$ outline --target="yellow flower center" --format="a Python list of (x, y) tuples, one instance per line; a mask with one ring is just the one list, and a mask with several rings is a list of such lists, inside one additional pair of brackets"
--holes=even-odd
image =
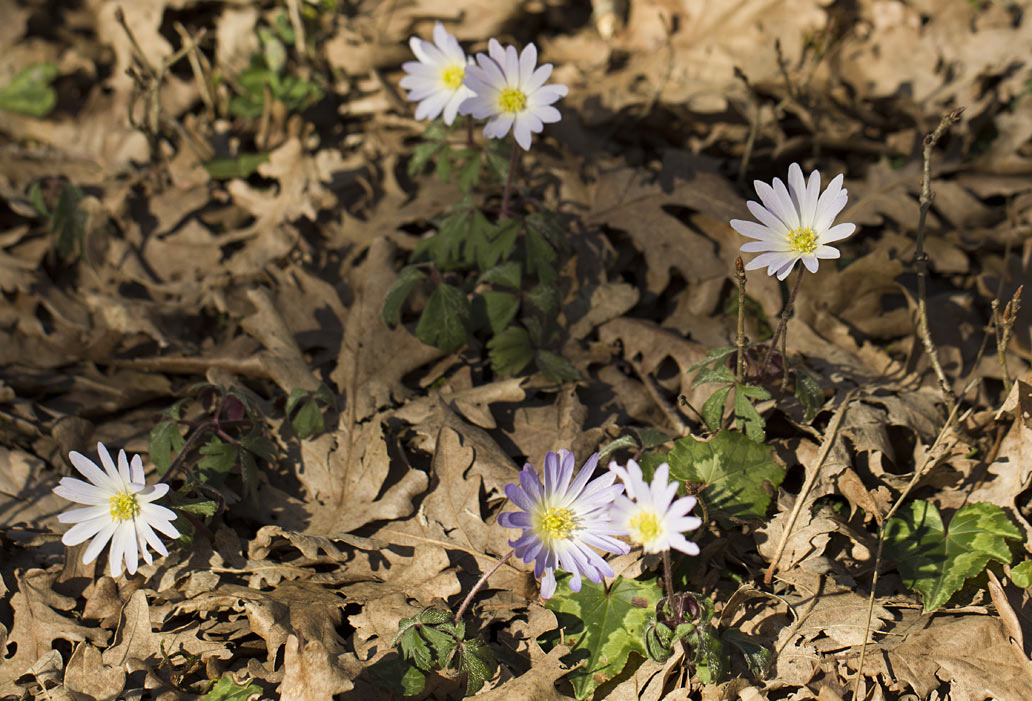
[(570, 509), (556, 507), (547, 507), (539, 517), (537, 530), (539, 537), (550, 539), (564, 539), (569, 538), (577, 526), (575, 516)]
[(793, 251), (803, 254), (813, 254), (817, 249), (818, 245), (817, 240), (817, 236), (811, 228), (807, 227), (791, 230), (788, 237), (789, 245)]
[(662, 527), (658, 519), (654, 513), (640, 512), (630, 519), (629, 524), (629, 530), (633, 539), (639, 543), (646, 544), (656, 539), (662, 533)]
[(441, 71), (441, 82), (450, 90), (457, 90), (462, 84), (464, 76), (464, 68), (460, 65), (451, 65)]
[(126, 493), (120, 493), (109, 498), (110, 509), (110, 513), (113, 519), (120, 521), (131, 520), (140, 513), (140, 507), (134, 495)]
[(505, 88), (500, 93), (498, 99), (498, 105), (503, 112), (517, 113), (526, 109), (527, 97), (525, 93), (517, 89), (511, 88)]

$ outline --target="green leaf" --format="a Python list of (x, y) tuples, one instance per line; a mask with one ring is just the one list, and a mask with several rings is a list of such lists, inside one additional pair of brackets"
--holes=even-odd
[(729, 666), (729, 656), (725, 645), (709, 625), (698, 628), (694, 645), (694, 659), (698, 676), (704, 684), (719, 684), (726, 679)]
[(773, 653), (771, 649), (757, 642), (737, 629), (729, 628), (724, 631), (722, 635), (723, 640), (738, 649), (744, 657), (751, 674), (758, 680), (765, 680), (773, 661)]
[(634, 436), (628, 435), (624, 435), (612, 441), (600, 448), (598, 452), (599, 456), (598, 461), (600, 464), (604, 464), (609, 455), (614, 451), (625, 448), (638, 448), (638, 441)]
[(737, 348), (733, 346), (713, 349), (707, 352), (705, 359), (694, 364), (687, 369), (688, 373), (692, 371), (705, 366), (710, 366), (736, 352)]
[(149, 447), (150, 457), (157, 469), (159, 475), (164, 475), (172, 465), (172, 453), (181, 450), (185, 444), (184, 438), (180, 435), (177, 421), (169, 419), (160, 422), (151, 429), (149, 436)]
[(317, 403), (313, 400), (309, 400), (301, 405), (300, 409), (292, 419), (292, 425), (300, 440), (304, 440), (314, 434), (321, 433), (325, 430), (325, 425), (322, 413)]
[(796, 369), (795, 396), (805, 408), (804, 421), (811, 421), (815, 416), (824, 403), (824, 394), (816, 380), (811, 374), (801, 369)]
[(291, 416), (294, 410), (302, 400), (309, 398), (309, 392), (302, 388), (295, 387), (291, 392), (286, 402), (284, 411), (286, 416)]
[(214, 159), (202, 165), (211, 177), (218, 180), (224, 180), (236, 178), (246, 178), (256, 172), (261, 164), (268, 162), (269, 158), (269, 153), (244, 153), (235, 157)]
[(22, 70), (5, 86), (0, 91), (0, 109), (39, 118), (45, 117), (56, 106), (57, 96), (51, 84), (58, 74), (58, 65), (48, 62), (33, 63)]
[(497, 334), (487, 342), (487, 346), (492, 367), (495, 372), (504, 376), (515, 375), (526, 367), (534, 358), (534, 353), (528, 332), (518, 325), (514, 325)]
[(478, 283), (489, 283), (517, 289), (520, 287), (522, 274), (521, 266), (519, 262), (515, 261), (509, 261), (486, 270), (478, 279)]
[(275, 460), (277, 450), (276, 443), (263, 433), (260, 426), (255, 426), (244, 436), (240, 440), (240, 445), (247, 451), (261, 458), (267, 462), (271, 462)]
[(392, 329), (400, 322), (400, 312), (403, 304), (417, 284), (427, 277), (418, 266), (407, 266), (401, 270), (385, 297), (384, 305), (382, 311), (382, 318), (385, 324)]
[(723, 419), (723, 414), (728, 394), (732, 385), (726, 385), (713, 392), (703, 405), (701, 409), (702, 416), (709, 430), (714, 433), (720, 429)]
[(541, 283), (550, 284), (556, 279), (555, 263), (558, 257), (554, 248), (537, 229), (527, 228), (525, 237), (526, 255), (526, 263), (528, 272), (535, 274)]
[(467, 673), (467, 681), (466, 696), (471, 696), (477, 693), (483, 686), (485, 680), (492, 678), (497, 670), (498, 664), (491, 649), (479, 638), (473, 638), (460, 644), (458, 658), (458, 668)]
[(525, 218), (526, 223), (531, 229), (540, 233), (555, 249), (560, 250), (564, 249), (567, 243), (566, 238), (566, 231), (558, 217), (553, 211), (546, 210), (533, 213)]
[(442, 282), (430, 297), (415, 330), (416, 336), (426, 344), (435, 346), (444, 353), (451, 353), (457, 350), (467, 342), (472, 313), (471, 305), (465, 293), (451, 285)]
[(1010, 581), (1016, 586), (1023, 588), (1027, 588), (1032, 587), (1032, 560), (1027, 560), (1010, 569)]
[(532, 304), (546, 316), (551, 317), (557, 313), (560, 304), (559, 292), (555, 284), (539, 284), (532, 288), (528, 293), (528, 297)]
[(885, 529), (885, 544), (889, 557), (895, 560), (906, 585), (922, 594), (925, 612), (930, 612), (942, 607), (964, 584), (966, 580), (981, 573), (991, 559), (1009, 565), (1013, 557), (1006, 540), (1020, 540), (1024, 537), (1000, 506), (987, 503), (968, 504), (956, 512), (947, 532), (937, 509), (931, 502), (915, 501), (888, 522)]
[(637, 434), (640, 444), (643, 449), (650, 449), (663, 444), (671, 440), (672, 436), (650, 427), (632, 427), (631, 429)]
[(632, 651), (646, 657), (647, 653), (642, 641), (644, 630), (662, 594), (655, 580), (643, 582), (618, 577), (607, 592), (603, 585), (583, 580), (581, 592), (575, 593), (561, 581), (555, 594), (545, 605), (557, 613), (560, 625), (565, 627), (565, 640), (572, 650), (566, 660), (570, 665), (585, 659), (584, 664), (568, 674), (576, 697), (581, 700), (589, 697), (597, 687), (621, 673)]
[(202, 701), (245, 701), (254, 694), (263, 694), (263, 689), (255, 683), (248, 683), (246, 686), (236, 683), (229, 674), (224, 674), (211, 688), (206, 695), (202, 697)]
[(510, 293), (490, 290), (486, 290), (482, 294), (486, 309), (486, 313), (491, 331), (495, 334), (502, 332), (516, 316), (520, 305), (520, 296)]
[(557, 384), (568, 381), (577, 381), (582, 379), (578, 370), (567, 360), (558, 354), (547, 350), (538, 350), (535, 355), (536, 364), (549, 381)]
[(472, 202), (466, 198), (456, 205), (452, 212), (439, 221), (437, 233), (421, 241), (412, 253), (412, 261), (419, 261), (428, 256), (440, 270), (454, 270), (463, 263), (462, 253), (475, 223), (479, 226), (491, 226), (478, 210), (473, 209)]
[(502, 139), (489, 139), (484, 150), (484, 157), (490, 171), (499, 182), (503, 182), (507, 179), (510, 162), (510, 154), (507, 141)]
[(199, 452), (203, 456), (197, 464), (197, 471), (203, 483), (221, 484), (238, 459), (239, 450), (237, 446), (224, 441), (220, 438), (212, 436), (207, 443), (200, 447)]
[(693, 385), (700, 385), (710, 383), (735, 383), (735, 378), (731, 370), (722, 364), (709, 368), (703, 368), (698, 371), (693, 379)]
[(436, 142), (431, 141), (418, 144), (414, 149), (412, 156), (408, 164), (407, 169), (408, 175), (413, 177), (422, 173), (428, 162), (445, 146), (440, 142)]
[(765, 421), (752, 404), (749, 398), (760, 399), (770, 399), (770, 394), (762, 388), (741, 384), (736, 384), (734, 408), (735, 415), (738, 422), (738, 428), (744, 432), (749, 438), (762, 443), (765, 439)]
[(412, 696), (422, 693), (425, 687), (425, 674), (410, 662), (396, 655), (386, 655), (366, 669), (366, 673), (371, 683), (381, 688), (393, 691), (404, 696)]
[(518, 219), (505, 219), (496, 226), (491, 224), (482, 213), (478, 213), (480, 217), (474, 216), (468, 239), (467, 248), (465, 259), (468, 263), (475, 263), (480, 270), (487, 270), (494, 266), (501, 260), (508, 258), (512, 253), (522, 222)]
[(773, 492), (783, 479), (786, 471), (773, 460), (770, 448), (736, 431), (721, 431), (708, 441), (699, 441), (689, 436), (676, 441), (667, 458), (672, 476), (680, 480), (707, 484), (701, 495), (711, 512), (717, 511), (734, 518), (761, 518), (765, 516)]
[(196, 499), (192, 500), (178, 501), (174, 503), (174, 507), (178, 510), (207, 517), (213, 516), (217, 510), (217, 506), (216, 502), (210, 499)]
[(411, 619), (402, 619), (398, 635), (395, 640), (395, 647), (400, 645), (401, 653), (406, 659), (410, 660), (420, 669), (424, 671), (432, 671), (434, 667), (433, 655), (427, 642), (420, 633), (422, 626)]
[(55, 246), (58, 253), (62, 258), (68, 258), (82, 249), (82, 241), (85, 233), (86, 213), (79, 209), (79, 205), (83, 197), (82, 192), (75, 186), (69, 183), (63, 183), (57, 203), (51, 215), (50, 226), (51, 233), (55, 239)]

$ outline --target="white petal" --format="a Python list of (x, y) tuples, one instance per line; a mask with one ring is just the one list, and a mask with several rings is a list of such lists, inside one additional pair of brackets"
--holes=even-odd
[(107, 514), (90, 520), (85, 520), (77, 524), (68, 530), (62, 537), (62, 543), (68, 546), (72, 546), (77, 545), (94, 536), (102, 530), (107, 525), (111, 523), (111, 519)]
[(775, 210), (792, 231), (800, 227), (799, 216), (796, 206), (785, 185), (779, 178), (775, 178), (773, 185), (774, 194), (780, 207), (780, 210)]
[(832, 243), (846, 238), (853, 234), (856, 228), (855, 224), (851, 223), (843, 223), (834, 226), (821, 233), (818, 238), (818, 242), (822, 244)]
[(818, 260), (816, 256), (810, 255), (803, 255), (800, 259), (805, 267), (812, 273), (816, 273), (818, 269)]
[(94, 505), (62, 512), (57, 516), (60, 523), (76, 523), (91, 520), (100, 517), (110, 519), (110, 507), (103, 505)]
[(70, 461), (77, 471), (89, 480), (93, 484), (107, 491), (114, 492), (118, 491), (117, 486), (106, 473), (99, 468), (94, 462), (82, 454), (72, 450), (69, 455)]
[(519, 85), (525, 89), (527, 84), (534, 73), (534, 68), (537, 62), (537, 50), (535, 44), (529, 43), (522, 51), (519, 58)]
[(84, 551), (82, 562), (87, 565), (96, 558), (107, 543), (118, 526), (116, 522), (110, 520), (98, 533)]
[(53, 490), (55, 494), (73, 502), (87, 504), (106, 504), (115, 491), (93, 485), (78, 479), (65, 476)]
[(781, 235), (764, 225), (752, 221), (746, 220), (732, 219), (729, 223), (732, 228), (740, 234), (745, 236), (763, 241), (785, 241), (785, 236)]
[(839, 250), (831, 246), (821, 245), (815, 252), (816, 257), (820, 259), (839, 259), (841, 254)]
[(747, 207), (751, 213), (772, 231), (772, 233), (787, 239), (789, 231), (788, 227), (777, 217), (775, 213), (767, 209), (760, 204), (754, 201), (747, 201)]

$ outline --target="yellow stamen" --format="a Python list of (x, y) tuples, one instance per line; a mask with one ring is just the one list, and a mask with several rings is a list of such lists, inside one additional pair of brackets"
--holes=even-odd
[(510, 88), (505, 88), (500, 93), (498, 99), (498, 104), (502, 111), (516, 114), (526, 109), (527, 99), (527, 95), (518, 89)]
[(788, 237), (790, 247), (793, 251), (804, 254), (812, 254), (817, 250), (818, 244), (816, 235), (810, 227), (791, 230)]
[(650, 542), (657, 538), (661, 533), (662, 529), (661, 524), (654, 513), (644, 512), (640, 512), (631, 518), (628, 524), (632, 539), (639, 543), (645, 544)]
[(110, 513), (113, 519), (120, 521), (130, 520), (137, 516), (140, 512), (140, 507), (134, 495), (126, 493), (120, 493), (109, 498), (110, 509)]
[(539, 537), (550, 539), (568, 539), (577, 527), (575, 516), (570, 509), (556, 507), (547, 507), (539, 517), (536, 530)]
[(451, 65), (441, 71), (441, 82), (450, 90), (457, 90), (462, 84), (464, 76), (464, 68), (459, 65)]

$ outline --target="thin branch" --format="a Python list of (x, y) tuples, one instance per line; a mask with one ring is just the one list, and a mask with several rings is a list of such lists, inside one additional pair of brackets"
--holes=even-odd
[(922, 181), (920, 199), (920, 213), (916, 237), (914, 262), (918, 280), (918, 331), (928, 357), (937, 377), (947, 408), (952, 412), (956, 399), (950, 383), (942, 367), (936, 347), (930, 333), (927, 310), (927, 295), (928, 257), (924, 250), (924, 244), (926, 217), (935, 196), (931, 188), (931, 158), (934, 147), (951, 125), (958, 121), (964, 108), (962, 107), (943, 115), (935, 130), (925, 136), (923, 143), (923, 160)]
[(489, 577), (499, 569), (515, 554), (515, 550), (510, 550), (509, 553), (502, 558), (489, 570), (482, 575), (464, 599), (456, 613), (453, 620), (456, 624), (461, 621), (462, 615), (471, 602), (475, 595), (487, 581)]

